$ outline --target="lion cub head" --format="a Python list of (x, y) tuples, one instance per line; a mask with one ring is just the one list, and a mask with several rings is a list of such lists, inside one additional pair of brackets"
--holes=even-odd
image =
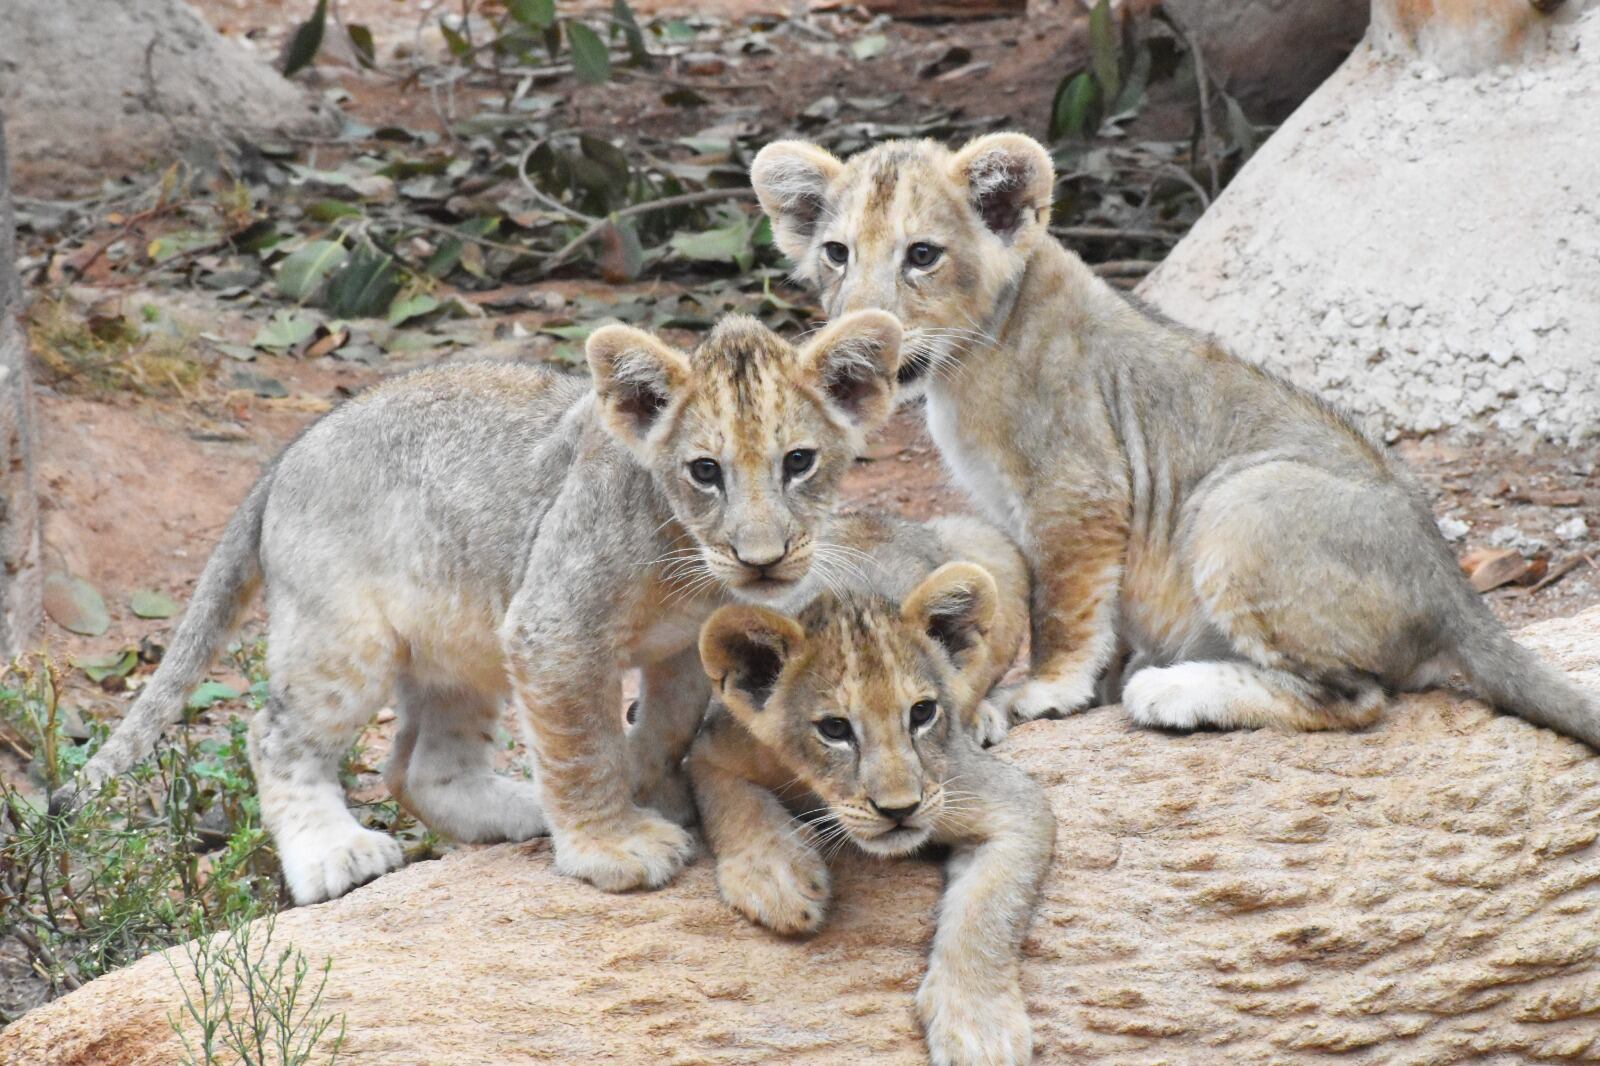
[(842, 161), (816, 145), (791, 140), (763, 147), (752, 165), (751, 180), (772, 223), (776, 244), (795, 263), (795, 277), (815, 285), (830, 318), (868, 307), (894, 312), (908, 329), (899, 375), (902, 386), (914, 386), (982, 337), (994, 309), (1003, 305), (1037, 243), (1046, 239), (1055, 173), (1050, 157), (1038, 142), (1015, 132), (977, 137), (955, 153), (934, 141), (888, 141)]
[(703, 665), (725, 707), (808, 789), (827, 804), (834, 819), (862, 849), (881, 855), (903, 855), (925, 843), (947, 807), (947, 761), (952, 744), (971, 743), (959, 723), (982, 694), (989, 663), (988, 635), (996, 610), (997, 586), (986, 570), (969, 563), (950, 563), (930, 574), (900, 605), (868, 594), (820, 595), (794, 619), (759, 607), (733, 606), (718, 609), (701, 630), (700, 649)]
[(619, 325), (604, 326), (589, 337), (587, 351), (602, 420), (609, 432), (655, 475), (679, 524), (694, 538), (703, 577), (717, 580), (744, 597), (760, 600), (780, 598), (808, 573), (818, 536), (828, 521), (840, 479), (865, 444), (866, 434), (885, 420), (892, 409), (901, 330), (897, 321), (885, 312), (864, 312), (839, 319), (798, 350), (747, 315), (725, 317), (693, 353), (680, 352), (641, 330)]

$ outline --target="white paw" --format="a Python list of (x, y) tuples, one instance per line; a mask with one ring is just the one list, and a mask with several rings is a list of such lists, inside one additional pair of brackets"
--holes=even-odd
[(606, 891), (620, 892), (643, 888), (658, 888), (674, 877), (694, 853), (694, 840), (686, 830), (652, 812), (636, 808), (630, 816), (595, 830), (555, 834), (555, 867), (564, 874), (585, 880)]
[(974, 710), (975, 730), (975, 738), (981, 746), (988, 747), (1001, 742), (1008, 733), (1011, 723), (1009, 713), (993, 700), (983, 699)]
[(1094, 678), (1069, 678), (1062, 680), (1035, 679), (1027, 681), (1009, 690), (1005, 695), (1008, 710), (1014, 721), (1021, 722), (1031, 721), (1043, 717), (1058, 717), (1073, 714), (1087, 707), (1094, 696)]
[(949, 977), (938, 977), (932, 969), (917, 992), (916, 1004), (933, 1066), (1018, 1066), (1032, 1062), (1032, 1029), (1020, 988), (1016, 985), (986, 993)]
[(490, 843), (504, 841), (523, 841), (549, 833), (538, 789), (532, 782), (515, 780), (490, 773), (478, 773), (445, 780), (441, 783), (409, 783), (405, 798), (407, 807), (435, 832), (463, 843)]
[(324, 836), (309, 834), (292, 841), (278, 841), (281, 865), (294, 902), (303, 905), (333, 899), (403, 865), (404, 855), (399, 842), (385, 833), (364, 829), (353, 824), (346, 830)]
[(830, 892), (829, 872), (821, 857), (808, 847), (786, 843), (763, 850), (745, 848), (719, 857), (717, 867), (718, 884), (724, 901), (752, 921), (781, 934), (791, 935), (816, 932), (824, 920)]
[(1165, 667), (1148, 667), (1137, 672), (1123, 687), (1123, 705), (1134, 722), (1142, 726), (1186, 730), (1208, 725), (1226, 725), (1231, 723), (1233, 706), (1270, 702), (1271, 696), (1247, 669), (1231, 664), (1211, 662), (1187, 662)]

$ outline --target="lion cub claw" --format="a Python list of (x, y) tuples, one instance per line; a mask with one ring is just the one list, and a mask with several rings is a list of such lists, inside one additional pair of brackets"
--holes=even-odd
[(733, 908), (754, 922), (781, 934), (797, 935), (814, 933), (824, 921), (831, 888), (828, 868), (816, 852), (802, 845), (784, 844), (765, 850), (753, 850), (720, 858), (717, 867), (718, 885), (724, 900)]
[(559, 872), (585, 880), (605, 891), (616, 892), (659, 888), (673, 878), (695, 853), (694, 840), (686, 830), (653, 812), (635, 809), (632, 815), (600, 832), (560, 834), (555, 841), (555, 865)]
[(1020, 987), (1014, 982), (1009, 988), (983, 992), (933, 967), (917, 992), (916, 1006), (926, 1034), (930, 1058), (934, 1066), (1012, 1066), (1032, 1062), (1032, 1031)]

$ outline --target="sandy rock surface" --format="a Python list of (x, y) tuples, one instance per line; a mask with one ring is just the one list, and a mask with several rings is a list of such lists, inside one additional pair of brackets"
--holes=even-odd
[[(1600, 1060), (1600, 760), (1583, 747), (1443, 692), (1405, 698), (1376, 729), (1360, 734), (1205, 733), (1182, 737), (1133, 730), (1116, 707), (1018, 729), (1001, 749), (1048, 785), (1061, 828), (1056, 860), (1027, 948), (1025, 979), (1042, 1062), (1438, 1064)], [(276, 936), (333, 965), (327, 1005), (346, 1015), (349, 1037), (339, 1061), (358, 1064), (561, 1062), (910, 1063), (924, 1061), (911, 1010), (939, 887), (938, 869), (926, 863), (843, 862), (831, 924), (812, 941), (782, 940), (752, 927), (721, 907), (704, 858), (663, 892), (613, 897), (554, 875), (545, 844), (469, 850), (392, 874), (340, 901), (283, 914)], [(167, 960), (154, 956), (27, 1015), (0, 1035), (0, 1064), (167, 1066), (179, 1053), (166, 1018), (181, 1004)], [(1526, 640), (1600, 692), (1600, 609), (1525, 630)]]

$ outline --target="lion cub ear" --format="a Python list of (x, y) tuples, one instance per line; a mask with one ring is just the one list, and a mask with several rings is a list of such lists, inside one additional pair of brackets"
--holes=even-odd
[(997, 607), (998, 593), (993, 577), (981, 566), (963, 562), (945, 564), (926, 578), (909, 594), (902, 606), (902, 619), (928, 636), (943, 649), (965, 682), (976, 683), (988, 665), (989, 653), (988, 640)]
[(878, 427), (892, 412), (903, 328), (897, 318), (881, 310), (863, 310), (838, 318), (801, 350), (800, 365), (831, 406), (844, 415), (849, 424), (863, 433)]
[(1047, 222), (1054, 188), (1053, 164), (1045, 148), (1030, 137), (1017, 133), (995, 133), (976, 138), (968, 142), (953, 158), (951, 179), (967, 187), (969, 202), (988, 228), (1009, 245), (1036, 224), (1042, 229)]
[(669, 408), (686, 386), (691, 373), (688, 357), (640, 329), (614, 324), (601, 327), (587, 338), (586, 354), (593, 378), (603, 422), (610, 433), (642, 459), (647, 459), (654, 435), (666, 426)]
[(843, 164), (833, 155), (817, 145), (799, 141), (779, 141), (767, 145), (758, 153), (751, 166), (751, 181), (763, 209), (772, 222), (774, 242), (788, 258), (799, 264), (808, 250), (825, 209), (827, 187), (843, 168)]
[(700, 632), (699, 649), (702, 665), (720, 699), (740, 720), (751, 726), (765, 711), (785, 665), (796, 655), (805, 643), (805, 634), (796, 621), (768, 609), (744, 605), (720, 607), (707, 621)]

